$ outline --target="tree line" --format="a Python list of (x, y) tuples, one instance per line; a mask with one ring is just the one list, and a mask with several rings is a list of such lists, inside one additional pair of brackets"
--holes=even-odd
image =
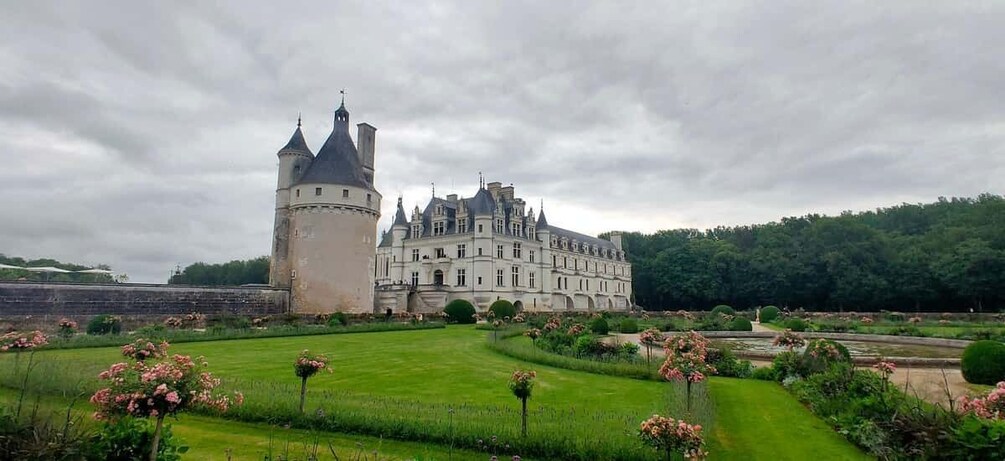
[(652, 310), (705, 309), (721, 303), (744, 309), (771, 304), (794, 309), (837, 311), (967, 311), (984, 312), (1005, 310), (1005, 199), (1000, 195), (984, 194), (974, 198), (943, 198), (929, 204), (906, 204), (859, 213), (846, 212), (832, 217), (813, 214), (760, 225), (720, 227), (704, 231), (693, 229), (664, 230), (652, 234), (630, 233), (624, 235), (625, 250), (633, 266), (633, 284), (636, 304)]
[[(19, 269), (8, 269), (0, 268), (0, 281), (38, 281), (61, 282), (92, 283), (110, 283), (115, 281), (111, 274), (86, 274), (73, 272), (67, 273), (52, 273), (36, 272)], [(94, 267), (62, 262), (54, 259), (45, 258), (35, 259), (26, 259), (22, 257), (6, 256), (0, 252), (0, 264), (22, 267), (53, 267), (70, 271), (77, 271), (95, 268), (97, 269), (110, 270), (109, 265), (101, 264)]]
[(270, 259), (267, 255), (248, 260), (234, 260), (226, 263), (210, 264), (199, 262), (187, 266), (183, 270), (177, 269), (167, 282), (173, 284), (214, 286), (234, 286), (248, 284), (267, 284), (269, 280), (269, 269)]

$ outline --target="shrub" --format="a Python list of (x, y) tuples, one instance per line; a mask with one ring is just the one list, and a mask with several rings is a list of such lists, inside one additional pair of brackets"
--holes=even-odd
[(716, 306), (712, 309), (710, 313), (712, 316), (716, 316), (720, 314), (727, 315), (731, 315), (729, 316), (735, 315), (735, 311), (732, 307), (727, 305), (722, 304)]
[(447, 318), (448, 323), (469, 324), (475, 323), (475, 319), (474, 316), (476, 312), (474, 307), (468, 300), (458, 299), (447, 304), (443, 311)]
[(512, 318), (516, 316), (516, 310), (513, 304), (509, 301), (501, 299), (492, 303), (488, 310), (493, 313), (497, 319)]
[(802, 354), (801, 362), (799, 372), (804, 377), (827, 370), (832, 364), (840, 362), (847, 363), (851, 363), (851, 357), (847, 348), (843, 345), (837, 342), (826, 339), (816, 339), (808, 342), (805, 349)]
[(620, 323), (620, 333), (637, 333), (639, 330), (638, 322), (633, 318), (623, 318)]
[(346, 314), (342, 312), (333, 312), (326, 323), (330, 327), (343, 326), (347, 326), (349, 322), (348, 318)]
[[(106, 422), (92, 440), (92, 450), (104, 460), (109, 461), (129, 461), (146, 459), (151, 451), (154, 434), (154, 429), (144, 420), (132, 418), (120, 418), (114, 421)], [(181, 459), (181, 454), (188, 452), (188, 447), (177, 445), (172, 436), (170, 425), (165, 425), (162, 430), (158, 447), (157, 461), (176, 461)]]
[(87, 328), (87, 334), (92, 335), (117, 334), (121, 332), (121, 317), (105, 314), (94, 316), (88, 323)]
[(773, 321), (779, 317), (780, 311), (776, 306), (770, 305), (765, 307), (760, 310), (760, 321), (763, 323), (767, 323)]
[(961, 372), (966, 381), (976, 384), (994, 385), (999, 381), (1005, 381), (1005, 343), (994, 341), (984, 340), (972, 343), (964, 350), (961, 361)]
[(740, 317), (736, 317), (730, 322), (729, 329), (731, 331), (753, 331), (752, 324), (748, 319)]
[(609, 333), (610, 328), (608, 323), (606, 319), (602, 317), (597, 317), (591, 321), (590, 326), (591, 331), (596, 334), (601, 335), (605, 335)]
[(809, 325), (805, 320), (798, 318), (790, 318), (784, 322), (784, 327), (793, 331), (800, 332), (806, 331)]
[(753, 379), (768, 381), (775, 381), (777, 377), (774, 367), (768, 366), (764, 367), (758, 367), (754, 369), (750, 376)]
[(706, 361), (716, 369), (716, 373), (720, 376), (744, 378), (749, 377), (753, 371), (753, 367), (750, 361), (746, 360), (739, 360), (731, 350), (727, 348), (710, 348), (707, 350)]

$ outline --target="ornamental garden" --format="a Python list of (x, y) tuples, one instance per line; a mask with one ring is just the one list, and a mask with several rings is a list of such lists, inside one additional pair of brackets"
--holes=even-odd
[[(223, 460), (496, 460), (835, 459), (1005, 459), (1005, 321), (993, 315), (949, 315), (907, 316), (892, 312), (824, 314), (782, 311), (769, 306), (753, 312), (735, 312), (725, 305), (708, 312), (552, 315), (520, 313), (503, 300), (481, 316), (466, 302), (452, 302), (436, 319), (405, 316), (336, 316), (258, 318), (186, 316), (161, 319), (155, 324), (107, 315), (87, 319), (57, 319), (0, 335), (0, 452), (11, 459), (150, 460), (202, 459)], [(956, 352), (933, 368), (924, 358), (874, 354), (898, 349), (857, 349), (864, 337), (870, 341), (908, 341), (913, 353), (923, 349), (925, 340)], [(920, 363), (945, 379), (944, 395), (919, 395), (903, 376)], [(755, 352), (737, 344), (761, 340), (765, 347)], [(961, 386), (949, 385), (956, 374), (967, 382)]]

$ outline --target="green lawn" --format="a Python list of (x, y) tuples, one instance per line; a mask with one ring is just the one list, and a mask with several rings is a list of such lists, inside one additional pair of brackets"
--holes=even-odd
[[(276, 421), (305, 422), (295, 415), (297, 382), (291, 364), (302, 348), (332, 355), (335, 372), (310, 379), (307, 412), (324, 411), (323, 427), (418, 439), (467, 442), (497, 436), (518, 446), (519, 406), (505, 385), (510, 373), (517, 368), (537, 369), (539, 375), (531, 405), (529, 444), (562, 458), (558, 453), (593, 453), (606, 459), (654, 459), (652, 454), (640, 446), (635, 435), (639, 422), (653, 413), (666, 414), (670, 397), (669, 384), (590, 374), (524, 363), (489, 351), (484, 342), (485, 334), (466, 326), (437, 330), (274, 338), (177, 344), (171, 352), (205, 356), (213, 372), (226, 380), (224, 385), (247, 392), (247, 403), (234, 414), (246, 420), (274, 416)], [(713, 459), (856, 459), (864, 456), (812, 415), (776, 384), (745, 380), (712, 379), (709, 390), (714, 400), (711, 449)], [(92, 390), (97, 384), (93, 376), (120, 358), (117, 348), (41, 351), (35, 355), (39, 364), (30, 385), (37, 390), (72, 394), (75, 389)], [(239, 435), (243, 426), (207, 418), (192, 419), (206, 425), (190, 434), (210, 433), (214, 423), (221, 434)], [(0, 355), (0, 370), (10, 369), (12, 354)], [(241, 447), (262, 447), (262, 443), (242, 442)], [(177, 434), (188, 440), (184, 427), (178, 425)]]

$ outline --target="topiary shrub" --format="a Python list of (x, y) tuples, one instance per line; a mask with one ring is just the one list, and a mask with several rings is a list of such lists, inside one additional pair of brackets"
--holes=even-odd
[(476, 312), (474, 307), (469, 301), (462, 299), (457, 299), (447, 304), (443, 311), (446, 317), (448, 323), (469, 324), (475, 323), (475, 319), (474, 316)]
[(798, 332), (802, 332), (806, 331), (809, 325), (805, 320), (798, 318), (790, 318), (784, 322), (784, 327), (793, 331)]
[(511, 319), (516, 316), (516, 310), (513, 304), (509, 301), (500, 299), (491, 304), (488, 310), (494, 314), (496, 319), (502, 320), (507, 317)]
[(605, 335), (609, 333), (610, 328), (608, 323), (606, 319), (602, 317), (597, 317), (591, 321), (590, 326), (591, 331), (596, 334), (601, 335)]
[(778, 318), (780, 314), (780, 310), (776, 306), (770, 305), (765, 307), (760, 310), (760, 321), (763, 323), (767, 323), (772, 321)]
[(723, 305), (718, 305), (713, 308), (710, 313), (713, 317), (720, 314), (727, 315), (731, 315), (729, 316), (735, 315), (734, 309), (730, 306), (722, 304)]
[(92, 335), (117, 334), (121, 332), (121, 317), (106, 314), (102, 314), (94, 317), (90, 320), (87, 326), (87, 334)]
[(736, 317), (730, 322), (729, 327), (729, 331), (753, 331), (752, 324), (748, 319), (741, 317)]
[(961, 361), (961, 371), (964, 378), (967, 382), (977, 384), (994, 385), (1000, 381), (1005, 381), (1005, 343), (987, 340), (973, 342), (964, 350)]
[(620, 333), (637, 333), (639, 330), (638, 322), (633, 318), (623, 318), (620, 323)]
[(825, 371), (834, 363), (851, 363), (851, 354), (845, 346), (837, 342), (826, 339), (815, 339), (808, 342), (801, 358), (800, 374), (805, 377)]

